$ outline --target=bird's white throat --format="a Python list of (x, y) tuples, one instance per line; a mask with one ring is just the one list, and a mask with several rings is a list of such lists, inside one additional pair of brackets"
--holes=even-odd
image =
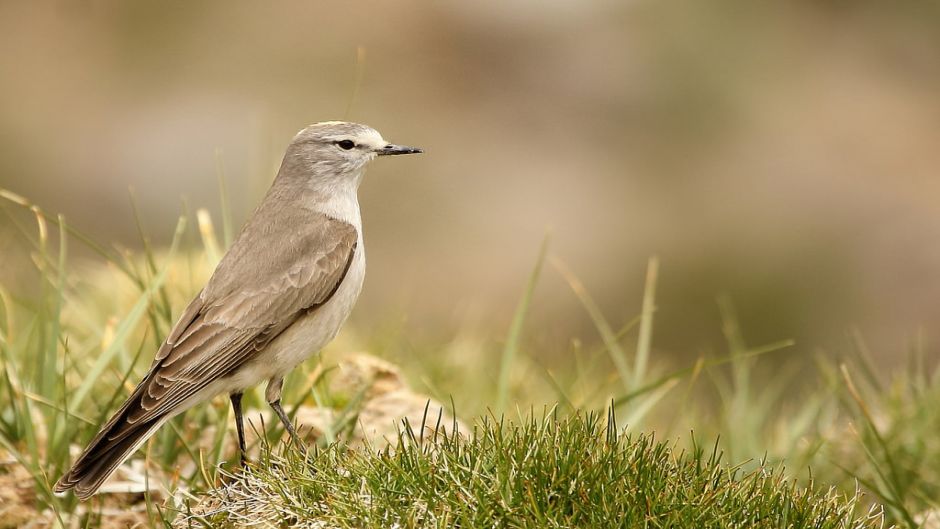
[(354, 226), (361, 233), (362, 228), (360, 210), (358, 199), (358, 190), (364, 171), (360, 170), (356, 177), (326, 182), (318, 182), (309, 184), (311, 188), (313, 198), (305, 206), (312, 210), (321, 212), (333, 218), (347, 222)]

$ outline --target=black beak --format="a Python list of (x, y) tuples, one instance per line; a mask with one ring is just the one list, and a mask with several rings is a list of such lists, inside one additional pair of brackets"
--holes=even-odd
[(392, 155), (413, 154), (422, 153), (423, 149), (412, 147), (395, 145), (393, 144), (389, 144), (376, 150), (377, 155)]

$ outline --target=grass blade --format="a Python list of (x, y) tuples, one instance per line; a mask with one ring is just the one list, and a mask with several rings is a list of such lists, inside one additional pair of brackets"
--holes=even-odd
[(649, 259), (648, 263), (643, 300), (634, 370), (633, 387), (639, 386), (645, 376), (650, 353), (655, 305), (655, 297), (659, 265), (658, 257), (654, 256)]
[(545, 259), (549, 242), (551, 236), (547, 235), (542, 242), (535, 265), (528, 279), (525, 291), (517, 306), (502, 353), (497, 389), (496, 410), (504, 411), (508, 398), (510, 373), (518, 353), (522, 330)]
[(629, 393), (631, 389), (631, 383), (633, 379), (630, 368), (627, 362), (627, 355), (619, 343), (617, 336), (603, 314), (600, 308), (592, 298), (583, 284), (568, 268), (565, 264), (556, 258), (552, 258), (551, 263), (563, 277), (584, 307), (599, 333), (616, 368), (625, 390)]

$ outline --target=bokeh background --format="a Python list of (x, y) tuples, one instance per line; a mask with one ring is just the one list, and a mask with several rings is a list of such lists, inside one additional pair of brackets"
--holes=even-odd
[[(639, 313), (647, 258), (658, 254), (661, 264), (653, 354), (673, 358), (725, 350), (716, 296), (732, 298), (749, 342), (795, 338), (788, 355), (842, 351), (850, 328), (859, 328), (882, 363), (898, 361), (913, 341), (936, 333), (940, 315), (940, 8), (937, 2), (570, 1), (554, 0), (451, 2), (129, 2), (84, 1), (0, 3), (0, 186), (27, 197), (104, 242), (140, 247), (129, 191), (132, 187), (146, 231), (157, 245), (169, 243), (176, 217), (186, 208), (207, 207), (220, 218), (219, 171), (223, 172), (234, 220), (240, 224), (262, 196), (293, 133), (312, 121), (343, 119), (371, 124), (392, 141), (424, 147), (426, 155), (375, 162), (360, 192), (371, 268), (353, 323), (361, 330), (399, 324), (410, 336), (443, 340), (469, 325), (502, 337), (544, 236), (551, 231), (551, 251), (578, 275), (612, 321), (622, 322)], [(566, 284), (548, 267), (536, 292), (529, 335), (535, 354), (564, 352), (572, 338), (597, 341), (590, 321)], [(15, 287), (27, 267), (16, 229), (0, 215), (0, 280)]]

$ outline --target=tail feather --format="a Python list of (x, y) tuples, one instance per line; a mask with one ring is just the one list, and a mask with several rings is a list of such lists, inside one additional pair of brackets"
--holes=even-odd
[(127, 415), (137, 400), (132, 396), (101, 430), (74, 463), (69, 471), (59, 479), (54, 488), (55, 492), (60, 493), (72, 489), (78, 498), (85, 500), (95, 493), (105, 481), (116, 469), (121, 464), (167, 420), (169, 416), (159, 416), (143, 423), (132, 424), (127, 421)]

